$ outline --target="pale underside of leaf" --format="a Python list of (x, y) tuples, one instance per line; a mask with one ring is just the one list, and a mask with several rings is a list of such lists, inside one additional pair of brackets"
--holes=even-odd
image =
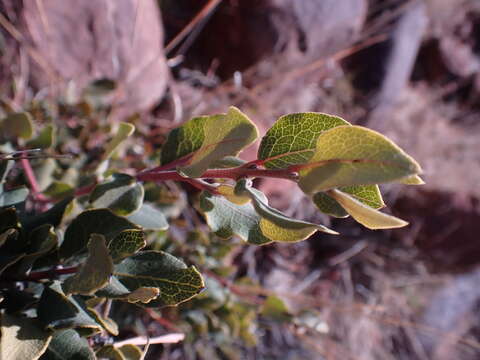
[(29, 318), (19, 317), (5, 313), (1, 315), (0, 359), (4, 360), (25, 359), (37, 360), (46, 350), (52, 338), (51, 332), (42, 329), (40, 325), (36, 320)]
[(328, 192), (329, 195), (342, 205), (343, 208), (358, 222), (370, 229), (386, 229), (403, 227), (409, 224), (408, 222), (387, 214), (378, 211), (362, 203), (353, 197), (336, 189), (335, 189)]
[(305, 166), (300, 166), (299, 172), (300, 176), (299, 185), (305, 193), (310, 194), (344, 186), (376, 184), (397, 181), (421, 173), (421, 169), (418, 163), (392, 142), (382, 135), (372, 130), (359, 126), (340, 126), (322, 133), (318, 138), (315, 153)]
[(400, 183), (407, 185), (424, 185), (425, 183), (421, 177), (417, 175), (412, 175), (414, 176), (411, 176), (401, 180)]
[[(378, 186), (376, 185), (353, 185), (355, 186), (341, 187), (339, 190), (350, 195), (364, 204), (376, 209), (383, 208), (385, 205)], [(313, 196), (313, 200), (319, 209), (319, 210), (328, 215), (341, 218), (348, 217), (348, 212), (334, 199), (325, 192), (318, 192)]]
[(118, 148), (126, 139), (132, 135), (135, 130), (135, 126), (129, 123), (121, 122), (120, 121), (117, 132), (107, 145), (103, 156), (103, 160), (109, 159)]

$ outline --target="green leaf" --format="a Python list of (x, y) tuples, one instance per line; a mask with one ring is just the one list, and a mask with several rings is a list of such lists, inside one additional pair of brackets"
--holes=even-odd
[(71, 328), (85, 329), (97, 331), (101, 331), (101, 327), (88, 313), (85, 306), (79, 297), (69, 296), (65, 296), (58, 281), (56, 281), (49, 287), (45, 287), (40, 298), (37, 311), (38, 318), (42, 323), (45, 328), (55, 330)]
[(340, 126), (322, 133), (318, 138), (315, 153), (306, 165), (299, 165), (299, 185), (305, 193), (309, 194), (343, 186), (375, 184), (396, 181), (415, 175), (421, 172), (420, 166), (397, 146), (384, 136), (372, 130), (358, 126)]
[(109, 159), (118, 148), (128, 137), (132, 135), (135, 130), (135, 126), (129, 123), (121, 122), (120, 121), (117, 132), (113, 138), (110, 141), (105, 148), (105, 151), (102, 159), (105, 160)]
[(232, 202), (222, 196), (213, 195), (206, 192), (202, 194), (200, 202), (201, 209), (205, 216), (208, 224), (212, 231), (219, 237), (226, 238), (236, 235), (249, 243), (259, 245), (267, 244), (273, 241), (290, 242), (294, 242), (304, 240), (318, 230), (333, 234), (337, 234), (324, 226), (293, 219), (268, 206), (268, 201), (264, 194), (257, 190), (250, 187), (250, 181), (243, 179), (238, 182), (235, 191), (235, 196), (240, 198), (249, 197), (252, 202), (240, 204), (240, 201)]
[(92, 233), (103, 235), (108, 243), (124, 230), (133, 229), (140, 229), (140, 227), (132, 223), (126, 219), (115, 214), (108, 209), (92, 209), (83, 212), (75, 218), (67, 228), (65, 233), (64, 240), (60, 248), (60, 254), (61, 258), (66, 259), (78, 253), (86, 252), (86, 246)]
[(55, 227), (59, 226), (64, 218), (68, 213), (70, 208), (74, 202), (74, 198), (70, 196), (58, 202), (52, 207), (46, 211), (33, 216), (31, 215), (26, 216), (21, 219), (22, 225), (27, 231), (29, 231), (40, 226), (47, 224), (53, 225)]
[(112, 345), (106, 345), (99, 349), (96, 353), (96, 355), (98, 359), (119, 360), (126, 360), (122, 353), (116, 348)]
[(296, 113), (290, 114), (280, 117), (268, 131), (262, 139), (258, 152), (258, 159), (265, 161), (264, 166), (268, 168), (285, 168), (291, 165), (305, 163), (313, 156), (318, 136), (322, 133), (334, 127), (345, 125), (349, 125), (349, 123), (341, 118), (322, 113), (307, 112), (305, 113)]
[(99, 312), (94, 309), (90, 307), (86, 307), (89, 313), (95, 320), (98, 323), (106, 330), (111, 334), (115, 336), (117, 336), (119, 333), (118, 325), (117, 324), (114, 320), (107, 316), (102, 316)]
[(143, 358), (143, 354), (141, 350), (138, 346), (130, 344), (127, 344), (117, 348), (122, 354), (126, 360), (142, 360)]
[(45, 126), (38, 135), (34, 138), (27, 142), (27, 146), (30, 148), (39, 148), (44, 149), (52, 147), (55, 143), (55, 136), (56, 130), (54, 126), (55, 125), (49, 125)]
[(87, 339), (80, 337), (78, 333), (74, 330), (64, 330), (60, 331), (56, 331), (46, 351), (40, 360), (94, 360), (96, 359), (95, 355), (89, 345)]
[(270, 207), (264, 199), (258, 195), (259, 192), (251, 188), (251, 180), (247, 179), (243, 179), (238, 181), (234, 191), (238, 195), (248, 194), (252, 201), (254, 207), (256, 211), (261, 217), (259, 225), (261, 232), (268, 238), (274, 241), (287, 242), (295, 242), (304, 240), (317, 231), (333, 234), (338, 234), (338, 233), (322, 225), (319, 225), (291, 218), (275, 209)]
[(231, 202), (238, 205), (242, 205), (247, 203), (251, 201), (250, 197), (246, 195), (239, 195), (235, 194), (235, 188), (229, 185), (221, 184), (216, 189), (217, 192)]
[(97, 185), (92, 192), (89, 199), (93, 206), (97, 208), (108, 208), (119, 215), (125, 216), (133, 213), (139, 209), (143, 203), (144, 191), (143, 186), (137, 182), (135, 178), (129, 175), (117, 173), (112, 175), (103, 182)]
[(227, 156), (223, 158), (212, 163), (211, 162), (210, 168), (231, 168), (240, 166), (245, 165), (246, 161), (237, 157), (233, 156)]
[(108, 284), (110, 276), (113, 272), (113, 262), (106, 245), (104, 236), (97, 234), (91, 234), (89, 243), (87, 244), (89, 255), (85, 262), (80, 268), (76, 274), (66, 279), (63, 284), (63, 290), (66, 295), (72, 294), (91, 295)]
[(349, 195), (338, 190), (334, 189), (327, 193), (333, 198), (358, 222), (370, 229), (385, 229), (402, 227), (408, 225), (408, 223), (395, 217), (380, 212), (361, 202)]
[(44, 195), (50, 198), (55, 199), (61, 199), (74, 194), (74, 188), (70, 185), (66, 183), (58, 181), (53, 181), (43, 192)]
[[(29, 189), (24, 186), (20, 187), (12, 190), (0, 192), (0, 207), (4, 207), (17, 205), (25, 201), (29, 193)], [(4, 186), (0, 185), (0, 188)]]
[(271, 295), (267, 297), (261, 309), (261, 313), (263, 316), (279, 322), (284, 322), (292, 320), (292, 316), (289, 312), (287, 307), (283, 301), (279, 297)]
[[(207, 192), (202, 192), (200, 199), (200, 207), (212, 232), (218, 236), (225, 239), (229, 238), (235, 235), (239, 237), (243, 240), (251, 244), (260, 245), (271, 243), (272, 240), (263, 235), (260, 229), (259, 225), (261, 218), (256, 212), (252, 204), (248, 203), (241, 205), (236, 204), (229, 201), (223, 196), (213, 195)], [(264, 196), (263, 194), (258, 196)]]
[[(359, 201), (375, 209), (379, 209), (385, 206), (379, 189), (377, 185), (356, 185), (339, 188), (339, 190), (350, 195)], [(320, 192), (313, 195), (313, 200), (320, 211), (329, 215), (340, 218), (349, 216), (345, 209), (334, 199), (325, 192)]]
[(141, 287), (153, 287), (161, 289), (158, 297), (147, 304), (150, 306), (160, 306), (175, 305), (188, 300), (200, 292), (204, 287), (204, 283), (200, 274), (194, 266), (187, 267), (182, 261), (164, 252), (148, 251), (143, 251), (132, 256), (115, 266), (114, 275), (129, 291), (133, 291)]
[(235, 107), (230, 107), (228, 113), (194, 118), (184, 124), (183, 126), (172, 131), (169, 135), (162, 151), (161, 159), (163, 164), (167, 164), (184, 157), (185, 161), (179, 169), (185, 175), (191, 177), (199, 177), (213, 164), (227, 156), (235, 156), (245, 147), (255, 141), (258, 136), (258, 132), (256, 127), (247, 116)]
[(43, 330), (35, 319), (13, 316), (6, 313), (1, 314), (1, 331), (0, 354), (0, 359), (5, 360), (15, 360), (20, 359), (37, 360), (46, 350), (52, 338), (51, 332)]
[(165, 216), (162, 211), (161, 211), (151, 204), (143, 203), (141, 207), (136, 211), (132, 214), (127, 217), (129, 221), (140, 226), (146, 230), (168, 230), (169, 225)]
[(15, 139), (20, 138), (28, 140), (32, 137), (34, 128), (32, 118), (30, 114), (26, 112), (20, 112), (16, 113), (12, 113), (0, 121), (0, 130), (3, 138), (8, 139)]
[(133, 229), (135, 230), (124, 230), (113, 239), (108, 245), (108, 249), (111, 257), (115, 263), (120, 261), (127, 257), (132, 255), (137, 252), (141, 249), (146, 246), (146, 242), (145, 237), (143, 230)]
[(28, 243), (29, 243), (28, 249), (28, 253), (24, 256), (20, 265), (19, 272), (24, 273), (30, 270), (35, 261), (39, 258), (53, 250), (58, 245), (58, 241), (57, 236), (52, 225), (48, 224), (45, 224), (36, 228), (30, 232), (29, 237)]
[(400, 183), (407, 185), (421, 185), (425, 184), (425, 183), (421, 177), (417, 175), (414, 175), (412, 176), (401, 180)]

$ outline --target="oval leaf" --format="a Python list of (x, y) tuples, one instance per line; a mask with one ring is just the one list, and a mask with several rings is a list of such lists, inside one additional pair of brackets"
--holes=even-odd
[(128, 137), (132, 135), (135, 130), (135, 126), (129, 123), (121, 122), (120, 121), (117, 132), (107, 145), (105, 148), (105, 151), (102, 160), (108, 160), (118, 148)]
[[(359, 201), (375, 209), (379, 209), (385, 206), (379, 189), (377, 185), (356, 185), (352, 186), (339, 188), (339, 190), (350, 195)], [(334, 199), (325, 192), (320, 192), (313, 195), (313, 200), (320, 211), (331, 216), (342, 218), (349, 216), (345, 209)]]
[(89, 200), (95, 208), (108, 208), (119, 215), (125, 216), (133, 213), (139, 209), (143, 203), (144, 191), (143, 186), (135, 180), (135, 178), (126, 174), (114, 174), (100, 184), (98, 184), (92, 192)]
[(335, 189), (328, 192), (329, 195), (342, 205), (343, 208), (357, 221), (369, 229), (386, 229), (402, 227), (408, 225), (408, 222), (387, 214), (382, 213), (364, 204), (347, 194)]
[(258, 136), (258, 132), (256, 127), (247, 116), (238, 109), (234, 107), (230, 107), (228, 113), (193, 118), (181, 127), (172, 131), (169, 135), (167, 140), (162, 150), (162, 164), (167, 164), (183, 158), (182, 165), (179, 169), (185, 175), (191, 177), (199, 177), (214, 163), (222, 159), (227, 156), (235, 156), (245, 147), (255, 141)]
[(76, 274), (66, 279), (63, 284), (63, 289), (66, 295), (73, 294), (92, 295), (98, 290), (107, 285), (110, 277), (113, 271), (113, 262), (106, 245), (104, 236), (97, 234), (92, 234), (89, 242), (87, 246), (88, 247), (89, 255), (84, 263), (80, 268)]
[(154, 205), (150, 204), (143, 203), (141, 207), (136, 211), (132, 214), (127, 217), (129, 221), (140, 226), (146, 230), (167, 230), (169, 226), (166, 217), (163, 212), (156, 208)]
[(0, 123), (1, 136), (6, 139), (10, 140), (20, 138), (28, 140), (32, 137), (34, 128), (32, 118), (30, 114), (26, 112), (20, 112), (7, 115)]
[(392, 142), (382, 135), (372, 130), (358, 126), (340, 126), (322, 133), (318, 138), (315, 153), (307, 164), (298, 165), (300, 178), (299, 185), (305, 193), (310, 194), (344, 186), (376, 184), (400, 180), (420, 173), (421, 169), (418, 163)]
[(88, 249), (86, 247), (92, 233), (104, 235), (108, 243), (120, 233), (124, 230), (131, 229), (139, 229), (141, 228), (124, 218), (116, 215), (108, 209), (92, 209), (83, 212), (75, 218), (67, 228), (65, 232), (64, 240), (60, 248), (60, 256), (64, 259), (68, 258), (75, 254), (84, 252)]
[(54, 331), (52, 340), (49, 345), (41, 360), (63, 360), (67, 359), (84, 360), (95, 360), (96, 358), (94, 353), (89, 345), (88, 340), (82, 337), (74, 330), (68, 330)]
[(258, 152), (258, 159), (264, 160), (264, 166), (268, 168), (285, 168), (291, 165), (305, 163), (313, 156), (318, 136), (325, 131), (338, 126), (350, 124), (342, 118), (322, 113), (306, 112), (304, 113), (296, 113), (290, 114), (280, 117), (268, 131), (262, 139)]
[(137, 252), (141, 249), (146, 246), (145, 233), (141, 230), (135, 229), (133, 230), (124, 230), (113, 239), (108, 245), (108, 249), (112, 258), (116, 263), (122, 260), (127, 257), (132, 255)]
[(51, 332), (43, 330), (36, 320), (29, 318), (15, 316), (4, 313), (1, 316), (1, 330), (0, 353), (0, 359), (6, 360), (25, 359), (37, 360), (46, 350), (52, 338)]

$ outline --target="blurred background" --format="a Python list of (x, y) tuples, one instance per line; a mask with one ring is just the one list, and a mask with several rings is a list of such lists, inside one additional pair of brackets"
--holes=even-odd
[[(257, 123), (262, 133), (282, 114), (309, 111), (327, 112), (382, 132), (395, 141), (422, 164), (426, 185), (419, 187), (383, 186), (388, 211), (411, 222), (407, 228), (390, 231), (367, 231), (349, 219), (332, 220), (319, 214), (294, 186), (285, 181), (264, 181), (258, 184), (275, 206), (296, 217), (330, 225), (343, 235), (335, 238), (319, 234), (304, 243), (261, 247), (246, 246), (235, 240), (221, 243), (216, 239), (205, 239), (201, 217), (191, 209), (181, 214), (186, 223), (178, 225), (160, 246), (202, 266), (207, 277), (207, 290), (197, 300), (174, 309), (129, 314), (119, 305), (112, 316), (123, 321), (121, 336), (145, 335), (156, 336), (178, 331), (187, 335), (182, 343), (151, 346), (148, 359), (404, 359), (480, 359), (480, 186), (480, 0), (88, 0), (73, 2), (62, 0), (1, 0), (0, 5), (0, 106), (16, 109), (35, 107), (48, 114), (53, 104), (73, 102), (97, 79), (112, 79), (116, 87), (108, 98), (108, 122), (136, 117), (144, 136), (138, 154), (160, 148), (167, 131), (193, 116), (225, 111), (229, 105), (238, 106)], [(74, 114), (63, 114), (56, 126), (77, 121)], [(82, 151), (95, 151), (95, 143), (84, 142)], [(254, 159), (255, 148), (243, 152), (246, 159)]]

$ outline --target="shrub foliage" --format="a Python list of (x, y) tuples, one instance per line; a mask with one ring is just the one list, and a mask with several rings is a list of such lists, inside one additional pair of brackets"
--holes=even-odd
[[(133, 359), (142, 357), (141, 350), (133, 346), (118, 347), (92, 340), (106, 334), (112, 338), (119, 334), (118, 326), (107, 314), (111, 300), (152, 308), (177, 305), (193, 298), (205, 288), (204, 278), (194, 265), (190, 265), (161, 249), (170, 224), (180, 217), (183, 209), (190, 206), (185, 194), (176, 184), (185, 183), (201, 191), (199, 198), (190, 201), (203, 216), (211, 231), (209, 237), (229, 238), (235, 236), (252, 245), (303, 241), (317, 231), (332, 235), (338, 234), (324, 225), (291, 218), (269, 205), (267, 197), (252, 185), (252, 179), (266, 177), (292, 180), (312, 200), (321, 212), (336, 217), (351, 217), (369, 229), (384, 229), (405, 226), (407, 222), (380, 211), (385, 206), (378, 185), (392, 181), (411, 185), (422, 184), (420, 166), (400, 148), (381, 134), (360, 126), (355, 126), (338, 117), (320, 113), (299, 113), (282, 116), (261, 139), (257, 158), (247, 162), (237, 157), (240, 151), (257, 140), (259, 135), (255, 124), (237, 108), (231, 107), (226, 114), (196, 117), (170, 132), (159, 153), (147, 154), (148, 160), (125, 160), (136, 145), (132, 138), (134, 131), (139, 139), (145, 131), (128, 122), (112, 126), (106, 122), (97, 122), (101, 135), (92, 154), (84, 152), (91, 140), (79, 126), (56, 128), (51, 121), (37, 127), (29, 112), (7, 112), (0, 122), (0, 261), (1, 359), (93, 359), (97, 357)], [(76, 148), (69, 142), (83, 136), (83, 144), (77, 144), (78, 154), (67, 157), (54, 152)], [(247, 309), (229, 308), (230, 312), (244, 315), (237, 326), (245, 331), (249, 317)], [(278, 298), (268, 298), (263, 312), (278, 315)], [(197, 233), (190, 233), (187, 240), (194, 247), (206, 241)], [(219, 247), (214, 259), (220, 264), (223, 250)], [(218, 292), (210, 301), (218, 301), (223, 295)], [(195, 319), (195, 301), (189, 315)], [(218, 286), (208, 278), (207, 285)]]

